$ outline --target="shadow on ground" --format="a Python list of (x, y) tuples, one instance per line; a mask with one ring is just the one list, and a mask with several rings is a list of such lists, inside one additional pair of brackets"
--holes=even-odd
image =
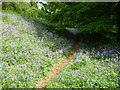
[[(113, 33), (110, 33), (106, 34), (106, 32), (102, 32), (101, 34), (101, 32), (89, 34), (83, 33), (79, 33), (75, 35), (69, 31), (64, 28), (60, 28), (60, 25), (59, 27), (55, 25), (48, 25), (44, 22), (40, 20), (34, 19), (32, 19), (32, 24), (34, 24), (34, 26), (40, 26), (40, 28), (44, 29), (42, 30), (47, 30), (49, 32), (53, 33), (53, 35), (59, 35), (57, 36), (62, 37), (72, 42), (71, 43), (70, 45), (73, 45), (73, 42), (78, 42), (83, 43), (86, 45), (81, 48), (80, 46), (79, 49), (80, 49), (84, 48), (85, 50), (90, 52), (93, 51), (94, 48), (94, 53), (89, 55), (93, 55), (98, 53), (97, 52), (101, 51), (107, 48), (106, 53), (109, 52), (111, 52), (108, 57), (109, 57), (111, 53), (112, 56), (112, 53), (117, 54), (119, 54), (115, 51), (120, 51), (119, 44), (119, 39), (116, 38), (117, 35)], [(36, 30), (39, 38), (39, 30), (37, 30), (37, 27)], [(27, 20), (29, 21), (28, 18)]]

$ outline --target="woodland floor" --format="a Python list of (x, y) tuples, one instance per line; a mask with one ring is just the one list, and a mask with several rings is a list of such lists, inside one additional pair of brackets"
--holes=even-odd
[(61, 87), (68, 88), (115, 88), (119, 87), (118, 81), (119, 77), (119, 57), (117, 52), (116, 52), (119, 47), (117, 45), (116, 41), (108, 42), (106, 44), (105, 40), (101, 41), (97, 41), (89, 40), (89, 38), (84, 38), (76, 41), (76, 40), (61, 36), (53, 33), (46, 29), (46, 26), (45, 26), (43, 21), (30, 18), (28, 19), (22, 16), (12, 15), (14, 14), (8, 14), (0, 12), (0, 16), (1, 18), (0, 23), (2, 28), (1, 43), (2, 48), (0, 48), (0, 50), (2, 54), (2, 58), (0, 66), (1, 67), (3, 68), (0, 69), (2, 81), (0, 87), (5, 88), (59, 88), (63, 88)]

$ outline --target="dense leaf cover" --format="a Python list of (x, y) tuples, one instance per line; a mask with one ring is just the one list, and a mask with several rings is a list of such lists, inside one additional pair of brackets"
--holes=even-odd
[(50, 18), (51, 22), (53, 22), (63, 26), (66, 27), (76, 28), (82, 32), (90, 33), (97, 32), (117, 32), (116, 21), (116, 15), (115, 8), (117, 5), (117, 3), (98, 3), (94, 2), (84, 3), (81, 2), (77, 3), (68, 2), (62, 3), (64, 2), (60, 3), (54, 2), (53, 4), (53, 2), (46, 5), (45, 4), (46, 8), (47, 9), (48, 9), (54, 12), (53, 14), (50, 14)]

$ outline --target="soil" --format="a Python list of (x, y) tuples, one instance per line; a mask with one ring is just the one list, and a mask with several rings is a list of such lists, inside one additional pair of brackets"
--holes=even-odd
[(68, 56), (68, 57), (65, 58), (67, 59), (61, 60), (63, 61), (55, 65), (55, 67), (53, 67), (51, 71), (48, 75), (48, 76), (41, 78), (43, 79), (39, 82), (38, 83), (36, 86), (38, 88), (45, 88), (45, 87), (49, 82), (53, 80), (54, 76), (55, 78), (56, 76), (61, 69), (62, 71), (62, 67), (63, 68), (65, 63), (72, 58), (73, 54), (77, 51), (78, 43), (79, 42), (75, 42), (73, 46), (73, 49)]

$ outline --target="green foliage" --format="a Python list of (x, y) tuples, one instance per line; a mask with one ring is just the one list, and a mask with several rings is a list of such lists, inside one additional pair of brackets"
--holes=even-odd
[[(46, 10), (39, 10), (37, 7), (37, 3), (35, 2), (5, 2), (2, 4), (3, 10), (12, 10), (24, 16), (31, 18), (35, 18), (44, 20), (50, 23), (47, 24), (51, 24), (51, 23), (60, 25), (62, 29), (63, 29), (67, 27), (71, 28), (75, 28), (79, 30), (80, 30), (80, 32), (86, 33), (103, 32), (117, 32), (116, 19), (116, 13), (115, 9), (117, 5), (115, 4), (117, 3), (106, 3), (101, 2), (101, 3), (92, 2), (86, 3), (88, 2), (79, 2), (75, 3), (69, 2), (48, 2), (48, 5), (44, 5)], [(51, 13), (47, 11), (49, 9), (49, 10), (54, 13)], [(58, 27), (56, 30), (59, 29)]]
[[(2, 74), (2, 87), (5, 88), (29, 88), (33, 88), (36, 84), (42, 77), (47, 75), (51, 67), (60, 60), (64, 58), (68, 55), (68, 52), (72, 46), (69, 41), (52, 34), (53, 33), (48, 32), (42, 28), (42, 24), (34, 20), (30, 20), (31, 24), (22, 18), (14, 18), (16, 17), (11, 15), (9, 16), (0, 16), (4, 19), (0, 21), (3, 25), (3, 36), (1, 41), (3, 46), (0, 51), (2, 54), (2, 58), (1, 62), (2, 69), (0, 69)], [(51, 2), (48, 6), (46, 5), (46, 9), (49, 9), (54, 12), (53, 14), (47, 13), (42, 10), (38, 10), (35, 3), (11, 2), (7, 2), (2, 5), (5, 11), (11, 10), (18, 13), (21, 15), (31, 18), (37, 19), (44, 18), (49, 20), (49, 24), (54, 23), (62, 26), (58, 26), (54, 29), (59, 31), (63, 34), (66, 33), (64, 28), (69, 27), (74, 27), (78, 29), (82, 32), (88, 33), (99, 32), (108, 35), (104, 32), (116, 32), (116, 28), (114, 11), (114, 7), (115, 3), (56, 3)], [(94, 53), (94, 48), (90, 51), (85, 49), (85, 45), (81, 43), (81, 45), (79, 45), (80, 49), (75, 53), (73, 58), (67, 63), (66, 63), (65, 67), (53, 81), (49, 83), (46, 87), (51, 88), (55, 87), (59, 88), (63, 87), (68, 88), (81, 88), (79, 87), (86, 88), (114, 88), (118, 87), (118, 83), (117, 79), (118, 75), (118, 58), (117, 54), (107, 55), (114, 50), (107, 51), (105, 48), (104, 53), (97, 52), (99, 54)], [(34, 30), (39, 30), (39, 39)], [(115, 47), (115, 43), (111, 42), (110, 46)], [(61, 46), (62, 48), (65, 51), (61, 51)], [(97, 43), (97, 46), (101, 46), (101, 45)], [(105, 52), (106, 56), (102, 56)], [(89, 47), (91, 42), (89, 42), (88, 49)], [(38, 26), (40, 28), (35, 28)], [(111, 60), (107, 58), (112, 58)], [(85, 40), (88, 41), (88, 38)], [(57, 32), (52, 30), (53, 32)], [(107, 47), (109, 46), (105, 45)], [(120, 52), (117, 53), (120, 54)], [(91, 43), (94, 44), (96, 43)]]
[(2, 9), (5, 10), (13, 10), (19, 12), (25, 11), (30, 8), (30, 3), (24, 2), (3, 2), (2, 5)]
[(37, 18), (41, 19), (43, 18), (40, 18), (44, 16), (45, 18), (45, 15), (42, 10), (41, 12), (37, 7), (36, 2), (29, 2), (31, 3), (27, 2), (5, 2), (2, 4), (3, 12), (6, 12), (7, 10), (7, 12), (11, 10), (12, 11), (22, 15), (23, 16), (27, 17), (28, 18), (34, 18), (39, 19)]
[[(60, 72), (54, 80), (47, 85), (47, 88), (53, 88), (51, 87), (58, 88), (62, 87), (67, 88), (114, 88), (118, 87), (117, 74), (117, 70), (116, 72), (117, 67), (112, 67), (108, 69), (108, 67), (109, 67), (107, 62), (103, 64), (103, 61), (102, 63), (98, 61), (93, 61), (85, 60), (88, 62), (85, 62), (87, 64), (81, 66), (81, 62), (83, 62), (85, 61), (77, 62), (75, 63), (70, 65), (70, 64), (69, 62), (69, 66), (64, 67), (66, 68)], [(114, 64), (117, 65), (117, 64), (118, 63)]]
[[(89, 41), (89, 43), (87, 47), (86, 44), (81, 43), (79, 44), (79, 48), (78, 52), (76, 52), (70, 61), (66, 63), (64, 69), (58, 73), (58, 74), (54, 79), (54, 80), (47, 85), (46, 88), (53, 88), (51, 87), (58, 88), (62, 88), (60, 87), (69, 88), (115, 88), (119, 87), (118, 81), (119, 75), (118, 66), (119, 68), (118, 61), (118, 55), (116, 54), (112, 55), (112, 53), (107, 53), (112, 51), (108, 49), (111, 48), (108, 46), (114, 46), (114, 44), (107, 45), (99, 46), (100, 47), (96, 49), (92, 48), (91, 52), (89, 46), (92, 46)], [(104, 51), (104, 53), (101, 53), (103, 47), (105, 47), (107, 48), (103, 49)], [(106, 55), (103, 54), (106, 53)], [(98, 43), (97, 44), (98, 46)], [(94, 53), (95, 52), (97, 53)], [(109, 54), (111, 55), (108, 55)]]
[(104, 32), (105, 31), (111, 32), (112, 31), (116, 31), (115, 20), (115, 16), (114, 5), (117, 3), (97, 3), (93, 2), (89, 3), (82, 2), (76, 3), (69, 2), (61, 3), (55, 3), (51, 2), (53, 3), (49, 3), (49, 5), (46, 5), (46, 9), (49, 9), (55, 13), (51, 14), (50, 13), (50, 18), (49, 18), (51, 22), (56, 23), (65, 27), (69, 27), (74, 28), (72, 27), (76, 28), (82, 32), (90, 33), (102, 31)]
[[(39, 23), (33, 19), (28, 21), (29, 20), (24, 20), (23, 17), (14, 15), (12, 14), (8, 14), (2, 13), (2, 20), (0, 20), (0, 23), (2, 23), (2, 29), (0, 29), (2, 33), (2, 41), (0, 36), (0, 41), (1, 41), (0, 45), (2, 45), (2, 49), (0, 46), (0, 50), (2, 57), (0, 61), (0, 67), (1, 81), (1, 85), (0, 87), (5, 88), (35, 88), (38, 82), (43, 76), (47, 75), (53, 65), (58, 62), (65, 57), (64, 53), (68, 52), (70, 47), (67, 48), (65, 47), (70, 45), (66, 45), (67, 40), (64, 39), (59, 37), (56, 35), (54, 35), (43, 28), (42, 24)], [(63, 52), (61, 49), (62, 48), (66, 48), (67, 50)], [(38, 38), (38, 33), (36, 30), (40, 31), (39, 32), (39, 36)], [(60, 45), (61, 47), (58, 46)]]

